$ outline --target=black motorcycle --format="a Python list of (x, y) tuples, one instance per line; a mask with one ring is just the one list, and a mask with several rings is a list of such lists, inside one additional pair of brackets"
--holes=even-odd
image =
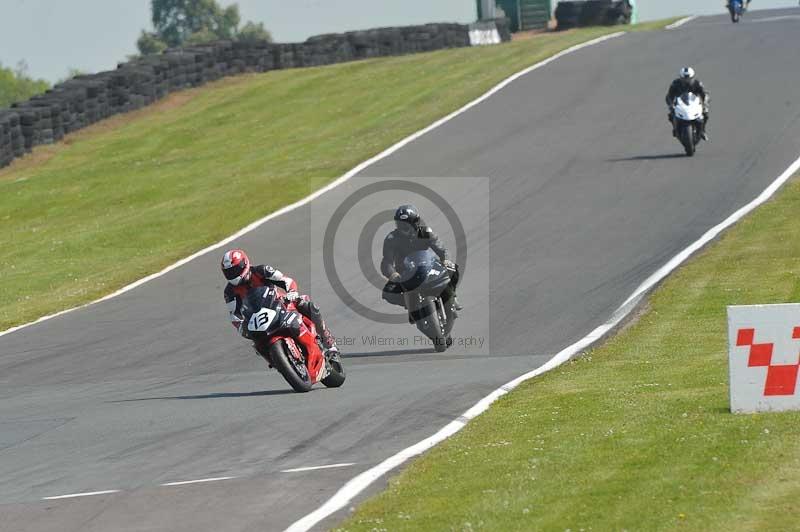
[(409, 313), (409, 321), (415, 324), (420, 332), (432, 340), (436, 352), (443, 352), (454, 343), (450, 334), (457, 315), (452, 302), (443, 300), (443, 293), (452, 282), (457, 282), (458, 271), (448, 270), (440, 259), (431, 249), (411, 253), (404, 259), (399, 272), (401, 277), (398, 283), (402, 289), (406, 307)]

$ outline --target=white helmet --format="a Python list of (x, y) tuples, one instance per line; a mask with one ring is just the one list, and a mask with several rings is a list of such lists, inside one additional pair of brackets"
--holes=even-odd
[(689, 67), (683, 67), (680, 71), (680, 78), (686, 81), (690, 81), (694, 79), (695, 77), (695, 72), (693, 68)]

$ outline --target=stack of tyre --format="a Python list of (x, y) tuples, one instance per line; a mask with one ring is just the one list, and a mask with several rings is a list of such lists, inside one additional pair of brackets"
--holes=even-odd
[(6, 166), (15, 158), (24, 154), (24, 141), (23, 141), (20, 128), (19, 115), (9, 110), (0, 110), (0, 167)]
[(558, 31), (579, 27), (626, 24), (630, 23), (632, 10), (627, 0), (616, 1), (612, 0), (588, 0), (584, 1), (562, 1), (558, 3), (555, 13)]
[(295, 51), (296, 56), (298, 56), (299, 62), (302, 66), (316, 66), (344, 62), (353, 60), (356, 56), (352, 45), (345, 34), (330, 34), (312, 37), (307, 40), (298, 47)]
[[(161, 54), (141, 57), (118, 65), (116, 70), (79, 76), (58, 84), (44, 94), (13, 105), (11, 109), (0, 111), (0, 167), (5, 166), (37, 145), (55, 143), (65, 135), (113, 115), (141, 108), (154, 102), (177, 90), (199, 86), (225, 76), (246, 72), (264, 72), (269, 70), (338, 63), (359, 59), (406, 54), (449, 48), (470, 46), (469, 26), (458, 24), (429, 24), (419, 26), (386, 28), (312, 37), (303, 43), (278, 44), (265, 41), (243, 42), (222, 41), (168, 50)], [(505, 41), (510, 39), (507, 25), (498, 20), (498, 30)]]

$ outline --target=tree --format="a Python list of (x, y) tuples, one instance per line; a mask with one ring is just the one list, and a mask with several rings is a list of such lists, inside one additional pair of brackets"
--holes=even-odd
[(239, 27), (241, 20), (238, 5), (234, 4), (224, 8), (217, 4), (216, 0), (151, 0), (152, 21), (155, 32), (147, 32), (143, 30), (137, 42), (137, 46), (141, 54), (159, 53), (169, 47), (176, 47), (185, 44), (198, 44), (219, 39), (244, 39), (263, 38), (272, 39), (262, 23), (247, 22), (241, 30), (247, 33), (242, 37)]
[(162, 40), (159, 37), (156, 33), (142, 31), (139, 38), (137, 41), (137, 46), (141, 54), (143, 55), (160, 53), (167, 48), (167, 44)]
[(270, 32), (266, 30), (263, 23), (255, 23), (249, 20), (239, 31), (237, 38), (239, 41), (251, 42), (259, 40), (265, 40), (272, 43), (272, 37)]
[(9, 107), (12, 103), (24, 101), (37, 94), (43, 93), (50, 88), (50, 84), (44, 80), (36, 80), (30, 77), (27, 72), (28, 67), (24, 60), (19, 62), (16, 69), (4, 68), (0, 63), (0, 108)]
[(241, 19), (239, 11), (238, 5), (234, 4), (225, 9), (221, 9), (215, 4), (216, 11), (214, 16), (215, 26), (214, 33), (219, 37), (223, 39), (232, 39), (236, 37)]
[(206, 43), (218, 40), (218, 36), (210, 30), (206, 29), (202, 29), (198, 31), (188, 36), (188, 37), (183, 44), (190, 45), (194, 45)]

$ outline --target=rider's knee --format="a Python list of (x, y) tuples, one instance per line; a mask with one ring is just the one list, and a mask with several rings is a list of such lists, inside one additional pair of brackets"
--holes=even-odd
[(396, 283), (388, 282), (382, 291), (382, 299), (387, 302), (393, 305), (401, 306), (405, 306), (404, 298), (401, 289)]
[(300, 312), (307, 316), (313, 318), (317, 318), (321, 317), (321, 310), (318, 305), (307, 297), (305, 297), (298, 302), (297, 307)]

